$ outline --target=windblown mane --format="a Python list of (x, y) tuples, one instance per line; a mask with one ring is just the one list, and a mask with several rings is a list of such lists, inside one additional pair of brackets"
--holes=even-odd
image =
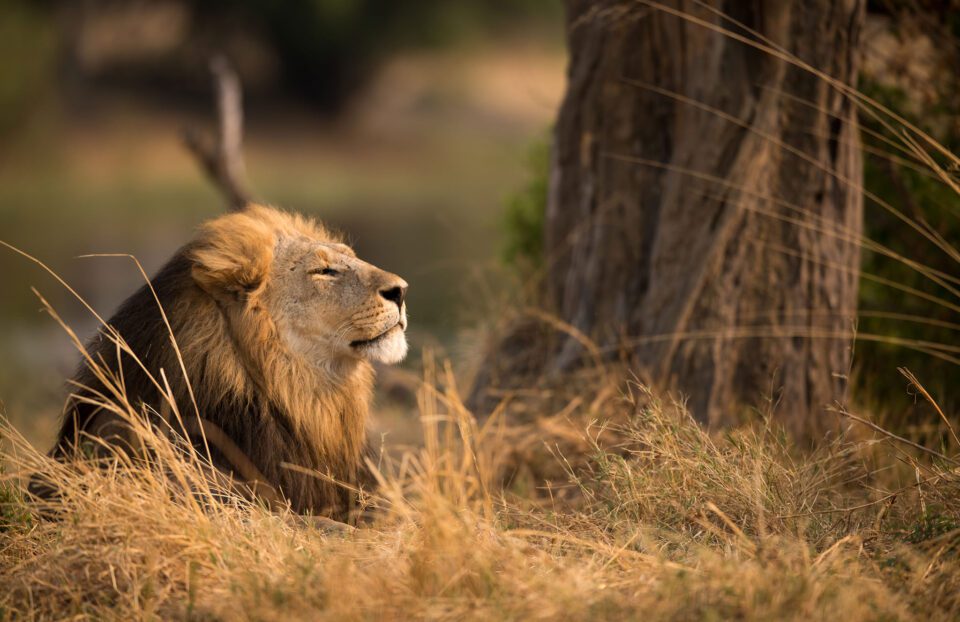
[[(208, 422), (219, 428), (297, 512), (342, 518), (349, 504), (346, 490), (328, 480), (355, 482), (361, 464), (373, 377), (371, 365), (361, 360), (316, 365), (304, 360), (285, 348), (275, 321), (262, 303), (277, 240), (282, 236), (301, 236), (322, 241), (341, 242), (338, 238), (313, 221), (266, 207), (252, 206), (242, 212), (225, 215), (204, 225), (196, 238), (178, 251), (150, 282), (125, 301), (108, 323), (122, 336), (146, 371), (131, 356), (119, 352), (114, 341), (101, 332), (86, 348), (91, 357), (112, 372), (122, 376), (128, 403), (144, 412), (161, 413), (168, 411), (153, 379), (167, 378), (183, 418)], [(82, 432), (94, 435), (115, 416), (89, 403), (93, 395), (111, 395), (110, 389), (85, 365), (75, 374), (76, 392), (67, 402), (55, 452), (60, 455), (73, 450)], [(215, 465), (225, 471), (237, 471), (237, 464), (222, 447), (210, 443)], [(170, 323), (190, 383), (185, 382), (175, 347), (154, 296), (154, 292)], [(223, 304), (225, 295), (242, 304)]]

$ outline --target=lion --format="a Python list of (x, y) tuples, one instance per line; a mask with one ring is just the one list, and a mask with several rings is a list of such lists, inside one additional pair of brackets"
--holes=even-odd
[(395, 364), (407, 355), (406, 281), (361, 260), (342, 238), (312, 219), (254, 203), (240, 211), (220, 216), (203, 224), (194, 239), (178, 250), (154, 278), (125, 301), (107, 323), (122, 337), (136, 358), (117, 348), (116, 340), (102, 330), (86, 347), (93, 365), (82, 366), (71, 383), (78, 388), (68, 399), (52, 456), (63, 459), (76, 454), (84, 439), (96, 439), (100, 445), (125, 446), (133, 445), (120, 415), (101, 401), (115, 390), (105, 386), (104, 377), (122, 378), (127, 404), (175, 429), (161, 385), (167, 381), (191, 444), (209, 451), (216, 471), (279, 498), (298, 514), (345, 520), (351, 497), (343, 482), (355, 482), (362, 471), (374, 374), (372, 363)]

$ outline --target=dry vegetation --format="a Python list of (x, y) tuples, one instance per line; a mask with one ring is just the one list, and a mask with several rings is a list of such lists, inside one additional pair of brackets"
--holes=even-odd
[[(219, 488), (209, 480), (206, 460), (145, 425), (124, 396), (122, 378), (103, 378), (114, 390), (103, 403), (131, 419), (148, 451), (137, 461), (125, 456), (60, 464), (45, 457), (8, 424), (3, 425), (5, 475), (0, 520), (0, 619), (636, 619), (737, 619), (952, 620), (960, 616), (960, 444), (954, 423), (907, 371), (907, 379), (934, 416), (924, 436), (902, 439), (837, 405), (837, 420), (845, 429), (804, 450), (795, 446), (766, 412), (735, 429), (708, 434), (680, 404), (661, 400), (622, 369), (597, 367), (551, 386), (541, 383), (516, 394), (480, 425), (462, 404), (452, 369), (427, 359), (418, 402), (424, 445), (398, 456), (386, 453), (373, 465), (380, 485), (363, 493), (367, 517), (348, 534), (320, 529)], [(24, 479), (38, 472), (55, 481), (63, 497), (47, 507), (21, 496)], [(121, 350), (127, 345), (107, 328)]]
[(568, 405), (521, 428), (507, 426), (501, 413), (479, 427), (459, 400), (452, 372), (430, 366), (419, 396), (425, 447), (376, 465), (381, 487), (365, 495), (372, 518), (350, 534), (335, 534), (313, 528), (216, 488), (204, 476), (204, 458), (185, 453), (155, 431), (139, 426), (149, 459), (63, 464), (51, 462), (6, 426), (8, 478), (40, 471), (57, 480), (64, 497), (52, 508), (59, 520), (38, 519), (37, 507), (8, 492), (0, 535), (0, 617), (7, 619), (558, 619), (828, 619), (955, 619), (960, 613), (960, 456), (954, 436), (943, 441), (950, 449), (921, 451), (879, 433), (829, 442), (812, 452), (796, 453), (767, 417), (718, 437), (709, 436), (679, 404), (663, 404), (647, 391), (607, 370), (599, 383), (595, 375), (570, 402), (556, 393), (541, 403)]

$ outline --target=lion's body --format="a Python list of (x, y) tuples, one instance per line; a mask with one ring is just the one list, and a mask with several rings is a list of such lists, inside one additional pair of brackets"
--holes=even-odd
[[(169, 382), (181, 418), (208, 422), (219, 428), (297, 512), (342, 517), (349, 494), (329, 479), (345, 482), (355, 481), (362, 463), (374, 370), (365, 358), (329, 351), (323, 340), (306, 356), (292, 345), (288, 325), (300, 320), (281, 317), (298, 300), (287, 285), (279, 286), (275, 254), (287, 240), (336, 248), (346, 262), (353, 252), (341, 249), (340, 241), (312, 221), (266, 208), (254, 207), (244, 213), (229, 215), (208, 223), (196, 240), (183, 247), (150, 282), (123, 303), (110, 322), (138, 359), (120, 353), (114, 340), (102, 333), (88, 345), (88, 352), (100, 367), (122, 376), (127, 402), (135, 409), (175, 421), (156, 383)], [(55, 453), (63, 455), (74, 448), (80, 435), (105, 438), (104, 430), (115, 424), (118, 417), (90, 401), (102, 401), (102, 395), (115, 400), (114, 389), (86, 364), (74, 378), (79, 390), (68, 402)], [(237, 472), (236, 461), (212, 443), (213, 463), (223, 471)], [(368, 302), (365, 307), (350, 310), (351, 318), (368, 318)], [(179, 351), (175, 347), (159, 307), (164, 310)]]

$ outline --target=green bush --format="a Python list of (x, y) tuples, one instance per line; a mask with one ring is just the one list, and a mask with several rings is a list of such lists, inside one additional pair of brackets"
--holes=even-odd
[(529, 148), (527, 159), (527, 182), (507, 199), (504, 217), (504, 231), (505, 241), (503, 251), (504, 261), (511, 266), (537, 269), (543, 266), (543, 248), (544, 218), (547, 200), (551, 143), (549, 137), (536, 140)]
[[(863, 315), (858, 330), (863, 333), (933, 344), (956, 345), (958, 332), (949, 325), (960, 325), (960, 314), (941, 304), (881, 282), (877, 278), (955, 303), (955, 296), (910, 266), (880, 253), (864, 250), (859, 305)], [(864, 147), (864, 183), (866, 190), (917, 222), (925, 224), (955, 248), (960, 238), (960, 196), (930, 171), (889, 159), (885, 153), (909, 160), (908, 154), (895, 150), (890, 144), (902, 144), (902, 140), (869, 115), (861, 115)], [(899, 381), (898, 367), (908, 367), (932, 394), (951, 410), (956, 410), (958, 403), (951, 390), (960, 385), (960, 366), (911, 347), (864, 340), (857, 345), (858, 386), (863, 393), (881, 403), (902, 402), (905, 396), (904, 383)], [(911, 261), (946, 275), (957, 275), (956, 261), (936, 245), (875, 202), (868, 199), (865, 204), (864, 234), (869, 240), (880, 244)], [(862, 81), (861, 91), (893, 110), (906, 110), (907, 94), (871, 81)], [(960, 134), (948, 131), (934, 134), (954, 154), (960, 152)], [(943, 112), (935, 106), (925, 112), (925, 119), (907, 118), (910, 122), (932, 132), (930, 123)], [(916, 316), (912, 319), (870, 316), (877, 311)], [(890, 143), (877, 138), (874, 133), (886, 137)]]

